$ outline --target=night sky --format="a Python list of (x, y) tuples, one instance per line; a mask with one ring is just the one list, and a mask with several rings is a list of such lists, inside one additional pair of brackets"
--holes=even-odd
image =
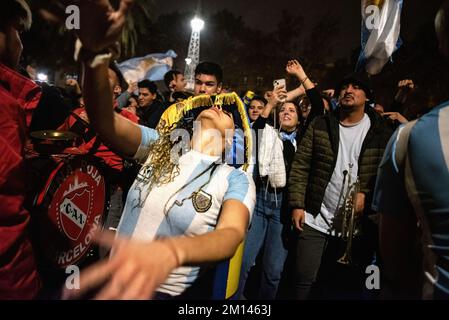
[[(315, 21), (319, 21), (322, 16), (330, 12), (341, 20), (340, 43), (336, 48), (335, 57), (340, 57), (349, 55), (351, 51), (359, 45), (360, 39), (361, 2), (357, 0), (340, 0), (336, 1), (312, 0), (278, 0), (272, 1), (262, 0), (207, 0), (202, 2), (202, 11), (213, 13), (222, 9), (226, 9), (244, 18), (248, 26), (267, 32), (272, 31), (280, 20), (282, 10), (286, 9), (293, 13), (295, 11), (305, 18), (304, 25), (307, 33), (308, 29), (313, 27)], [(404, 0), (404, 6), (402, 16), (402, 36), (406, 39), (413, 38), (418, 28), (422, 25), (432, 20), (442, 0)], [(197, 5), (197, 0), (155, 0), (156, 8), (155, 15), (179, 11), (194, 11)]]

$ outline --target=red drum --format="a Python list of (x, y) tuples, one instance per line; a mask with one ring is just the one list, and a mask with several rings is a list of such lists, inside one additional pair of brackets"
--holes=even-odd
[(33, 216), (33, 230), (41, 255), (44, 259), (45, 263), (57, 268), (64, 268), (70, 265), (80, 265), (92, 250), (92, 235), (102, 227), (108, 208), (109, 192), (100, 162), (94, 157), (83, 155), (42, 155), (27, 160), (35, 176), (33, 180), (39, 182), (35, 185), (32, 200), (31, 209)]

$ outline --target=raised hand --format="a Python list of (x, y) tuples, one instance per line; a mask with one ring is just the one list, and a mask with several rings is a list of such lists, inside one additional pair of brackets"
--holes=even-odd
[(92, 52), (99, 52), (111, 46), (118, 40), (125, 23), (126, 16), (135, 0), (121, 0), (119, 8), (116, 12), (108, 0), (63, 0), (61, 1), (50, 1), (57, 4), (57, 12), (43, 7), (40, 11), (41, 15), (47, 20), (52, 21), (64, 21), (64, 10), (62, 10), (64, 6), (75, 5), (80, 9), (80, 28), (76, 32), (82, 43), (84, 48)]
[(286, 72), (296, 77), (304, 88), (304, 89), (308, 90), (313, 88), (316, 86), (308, 77), (300, 63), (296, 60), (289, 60), (286, 66)]
[(305, 73), (300, 63), (296, 60), (289, 60), (286, 66), (286, 72), (291, 75), (295, 76), (299, 79), (302, 80), (306, 77), (305, 74)]
[(405, 102), (409, 96), (415, 89), (415, 85), (413, 81), (413, 80), (406, 79), (404, 80), (399, 81), (397, 88), (397, 92), (395, 98), (396, 101), (401, 103), (405, 103)]
[(276, 87), (273, 91), (271, 96), (270, 96), (267, 103), (276, 108), (282, 105), (285, 101), (287, 97), (287, 92), (284, 86), (279, 86), (281, 87)]

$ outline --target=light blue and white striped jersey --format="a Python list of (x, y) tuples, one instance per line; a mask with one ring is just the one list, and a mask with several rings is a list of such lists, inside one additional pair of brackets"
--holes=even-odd
[[(218, 157), (213, 157), (191, 150), (179, 158), (179, 175), (175, 177), (173, 182), (148, 190), (148, 184), (145, 180), (145, 176), (150, 174), (149, 170), (142, 169), (130, 190), (122, 217), (118, 229), (119, 234), (127, 236), (140, 240), (152, 240), (159, 237), (200, 235), (214, 230), (217, 224), (221, 207), (224, 201), (234, 199), (243, 203), (248, 209), (251, 217), (255, 204), (255, 188), (253, 180), (246, 173), (225, 164), (217, 164)], [(199, 268), (189, 266), (175, 269), (158, 291), (175, 296), (180, 294), (198, 278)], [(152, 129), (142, 128), (142, 145), (137, 155), (142, 156), (141, 150), (156, 137)]]
[[(433, 243), (432, 249), (437, 257), (436, 267), (439, 276), (435, 284), (436, 291), (440, 298), (449, 299), (449, 101), (435, 108), (416, 122), (410, 133), (408, 148), (411, 170), (419, 199), (427, 218)], [(384, 214), (401, 216), (415, 214), (405, 189), (404, 179), (399, 174), (400, 170), (396, 161), (396, 146), (402, 127), (396, 131), (390, 140), (381, 163), (377, 180), (372, 208), (376, 211)]]

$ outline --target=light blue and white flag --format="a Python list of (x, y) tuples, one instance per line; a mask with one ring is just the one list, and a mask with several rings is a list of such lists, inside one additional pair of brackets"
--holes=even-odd
[(150, 54), (143, 57), (133, 58), (117, 64), (127, 82), (137, 82), (142, 80), (147, 79), (151, 81), (158, 81), (163, 80), (165, 73), (171, 70), (173, 65), (173, 59), (177, 57), (177, 54), (172, 50), (170, 50), (165, 53), (160, 53)]
[(401, 13), (403, 4), (403, 0), (361, 0), (362, 16), (362, 29), (361, 42), (362, 50), (357, 65), (357, 72), (364, 68), (368, 74), (373, 75), (380, 73), (385, 65), (391, 58), (393, 54), (402, 44), (400, 37), (400, 29)]

